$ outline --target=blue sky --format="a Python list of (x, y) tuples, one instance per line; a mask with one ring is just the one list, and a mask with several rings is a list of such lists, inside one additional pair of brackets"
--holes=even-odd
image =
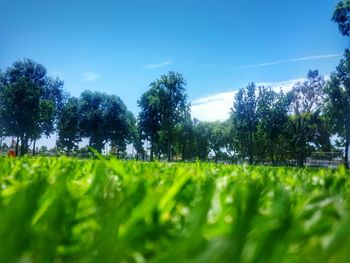
[[(349, 40), (340, 35), (336, 25), (330, 20), (335, 6), (338, 0), (248, 0), (227, 0), (223, 1), (187, 0), (168, 1), (164, 0), (130, 1), (70, 1), (0, 0), (2, 13), (0, 36), (0, 68), (3, 70), (18, 58), (31, 58), (46, 66), (50, 75), (58, 76), (64, 80), (66, 90), (77, 97), (84, 89), (96, 90), (119, 95), (131, 111), (137, 114), (137, 101), (143, 92), (147, 90), (149, 83), (170, 70), (174, 70), (183, 74), (188, 83), (187, 92), (190, 100), (197, 104), (205, 104), (213, 95), (233, 96), (231, 91), (252, 81), (260, 83), (283, 83), (304, 77), (309, 69), (319, 69), (321, 74), (328, 75), (333, 70), (345, 48), (350, 46)], [(215, 111), (209, 103), (207, 109), (202, 105), (200, 109)], [(218, 110), (214, 118), (226, 111), (226, 108)]]

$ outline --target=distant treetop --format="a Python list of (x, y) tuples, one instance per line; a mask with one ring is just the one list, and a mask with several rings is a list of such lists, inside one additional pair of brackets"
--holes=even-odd
[(342, 35), (346, 36), (350, 36), (350, 0), (341, 0), (337, 5), (335, 10), (333, 14), (332, 20), (337, 23), (340, 31)]

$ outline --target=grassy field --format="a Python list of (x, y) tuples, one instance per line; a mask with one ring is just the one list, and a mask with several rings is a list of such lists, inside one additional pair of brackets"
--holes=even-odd
[(219, 165), (201, 163), (185, 164), (147, 163), (107, 160), (83, 160), (64, 158), (32, 158), (15, 159), (1, 158), (0, 166), (0, 262), (235, 262), (350, 262), (350, 192), (349, 173), (343, 169), (335, 170), (317, 170)]

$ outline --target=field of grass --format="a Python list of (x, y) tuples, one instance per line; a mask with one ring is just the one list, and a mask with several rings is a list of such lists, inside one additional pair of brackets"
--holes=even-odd
[(64, 158), (29, 158), (17, 159), (1, 158), (0, 166), (0, 262), (235, 262), (350, 262), (350, 192), (349, 173), (343, 169), (335, 170), (319, 170), (221, 165), (199, 163), (185, 164), (150, 163), (110, 160), (83, 160)]

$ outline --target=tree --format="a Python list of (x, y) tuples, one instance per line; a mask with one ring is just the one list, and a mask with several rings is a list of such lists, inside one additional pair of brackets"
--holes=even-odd
[(48, 152), (48, 147), (44, 145), (45, 146), (41, 146), (39, 150), (39, 152), (42, 156), (46, 156)]
[(349, 158), (348, 156), (350, 140), (350, 50), (346, 49), (344, 57), (336, 68), (336, 71), (331, 74), (330, 80), (325, 91), (326, 95), (326, 103), (325, 110), (329, 120), (332, 130), (336, 135), (342, 139), (344, 148), (344, 159), (346, 167), (349, 168), (349, 163), (348, 165)]
[(118, 159), (122, 153), (125, 153), (127, 144), (132, 143), (134, 128), (135, 130), (136, 120), (133, 114), (129, 111), (128, 111), (126, 106), (123, 102), (119, 97), (114, 95), (109, 95), (111, 96), (107, 96), (107, 100), (106, 119), (108, 127), (106, 131), (108, 134), (108, 138), (112, 147), (115, 147)]
[[(308, 153), (310, 152), (310, 143), (314, 142), (315, 144), (318, 137), (317, 135), (324, 132), (322, 120), (320, 115), (321, 113), (320, 108), (323, 102), (323, 94), (325, 83), (323, 76), (319, 75), (318, 70), (309, 71), (307, 78), (304, 82), (296, 84), (291, 91), (292, 97), (292, 102), (291, 104), (293, 113), (289, 121), (292, 146), (297, 162), (298, 166), (303, 166)], [(324, 135), (320, 137), (324, 138)], [(323, 145), (326, 142), (322, 142)]]
[(193, 141), (191, 145), (192, 153), (193, 157), (195, 157), (199, 159), (204, 161), (207, 160), (210, 151), (209, 138), (209, 130), (208, 123), (206, 122), (201, 122), (194, 118), (193, 123)]
[(226, 157), (226, 159), (233, 163), (238, 161), (237, 157), (237, 151), (235, 147), (236, 146), (235, 139), (235, 130), (230, 119), (227, 120), (221, 123), (222, 142), (223, 146), (224, 154)]
[(173, 72), (170, 72), (166, 75), (162, 75), (160, 79), (152, 83), (151, 86), (157, 87), (161, 89), (161, 111), (163, 116), (161, 124), (160, 137), (160, 141), (162, 145), (163, 152), (167, 155), (168, 161), (172, 160), (173, 149), (175, 142), (174, 140), (175, 136), (175, 130), (177, 130), (178, 126), (182, 124), (185, 118), (187, 108), (187, 97), (185, 94), (185, 90), (186, 82), (181, 74)]
[(341, 0), (337, 5), (335, 10), (333, 14), (332, 20), (338, 24), (339, 30), (343, 36), (350, 36), (350, 0)]
[(56, 117), (56, 113), (59, 107), (62, 95), (63, 82), (58, 79), (53, 79), (47, 76), (45, 67), (29, 59), (25, 59), (16, 62), (3, 73), (2, 80), (2, 87), (0, 91), (0, 100), (1, 104), (0, 113), (6, 136), (15, 136), (17, 139), (17, 152), (18, 150), (18, 142), (21, 141), (21, 155), (27, 153), (30, 140), (34, 141), (44, 133), (47, 137), (53, 132)]
[(151, 143), (151, 159), (153, 159), (153, 155), (155, 144), (157, 144), (158, 151), (161, 152), (167, 156), (168, 161), (172, 161), (172, 156), (174, 151), (176, 132), (182, 124), (185, 119), (188, 108), (187, 99), (185, 91), (186, 82), (181, 74), (173, 72), (169, 72), (167, 75), (163, 75), (157, 80), (150, 84), (150, 90), (143, 94), (138, 102), (139, 106), (141, 109), (139, 116), (140, 127), (145, 138), (149, 139)]
[(152, 87), (143, 94), (138, 102), (138, 106), (140, 107), (140, 112), (138, 118), (138, 125), (140, 132), (141, 139), (146, 140), (150, 142), (150, 160), (153, 161), (155, 152), (158, 152), (159, 137), (159, 133), (161, 128), (161, 122), (163, 117), (161, 112), (161, 108), (160, 91), (157, 87)]
[(145, 160), (145, 156), (146, 152), (145, 153), (144, 143), (142, 139), (142, 134), (139, 125), (139, 123), (136, 123), (133, 130), (133, 147), (135, 148), (136, 152), (136, 158), (137, 160), (141, 159), (143, 161)]
[(1, 143), (0, 148), (0, 153), (3, 154), (7, 154), (10, 147), (5, 143)]
[(107, 107), (106, 103), (106, 99), (107, 95), (105, 93), (88, 91), (84, 91), (80, 96), (80, 117), (81, 115), (80, 129), (82, 137), (89, 138), (89, 146), (101, 153), (103, 148), (108, 140), (108, 136), (107, 132), (108, 126), (108, 122), (106, 116), (107, 112), (106, 111)]
[[(0, 106), (0, 139), (1, 143), (0, 145), (2, 145), (2, 139), (4, 135), (5, 137), (5, 128), (4, 121), (1, 114), (3, 111), (3, 104), (1, 102)], [(4, 75), (0, 69), (0, 103), (1, 101), (1, 95), (3, 92), (3, 91), (5, 84), (5, 80)]]
[(192, 150), (194, 132), (193, 131), (193, 124), (189, 108), (185, 111), (185, 115), (183, 120), (178, 126), (177, 124), (177, 128), (175, 131), (175, 149), (177, 153), (177, 155), (181, 155), (182, 162), (193, 157), (193, 148)]
[(226, 145), (225, 144), (226, 140), (225, 133), (226, 130), (224, 126), (226, 124), (221, 122), (217, 121), (215, 122), (211, 122), (207, 124), (209, 129), (208, 135), (209, 149), (213, 151), (214, 153), (214, 159), (217, 164), (218, 160), (220, 154), (222, 150)]
[(80, 114), (81, 118), (80, 127), (81, 136), (84, 137), (89, 138), (89, 145), (99, 152), (101, 152), (106, 143), (110, 142), (112, 147), (117, 149), (116, 153), (119, 154), (124, 151), (128, 142), (131, 141), (131, 126), (135, 123), (132, 114), (128, 112), (126, 106), (118, 96), (112, 95), (108, 95), (104, 93), (98, 92), (84, 91), (80, 97)]
[(257, 113), (259, 120), (257, 131), (257, 138), (259, 147), (258, 150), (259, 154), (258, 154), (261, 161), (266, 161), (268, 157), (272, 164), (277, 164), (278, 159), (282, 159), (283, 151), (283, 144), (285, 140), (284, 136), (288, 121), (288, 110), (291, 100), (291, 96), (286, 96), (282, 91), (278, 93), (274, 91), (271, 87), (260, 86), (259, 89), (259, 95), (257, 99)]
[(66, 150), (68, 157), (72, 150), (77, 148), (78, 144), (81, 140), (80, 131), (80, 122), (79, 99), (72, 97), (67, 100), (62, 109), (59, 116), (57, 128), (58, 136), (57, 147), (61, 148)]
[(235, 101), (233, 107), (231, 111), (231, 115), (230, 119), (235, 130), (235, 140), (237, 143), (236, 148), (242, 158), (248, 157), (249, 164), (254, 164), (255, 144), (255, 133), (257, 128), (258, 122), (257, 109), (256, 86), (253, 82), (246, 87), (239, 90), (235, 97)]

